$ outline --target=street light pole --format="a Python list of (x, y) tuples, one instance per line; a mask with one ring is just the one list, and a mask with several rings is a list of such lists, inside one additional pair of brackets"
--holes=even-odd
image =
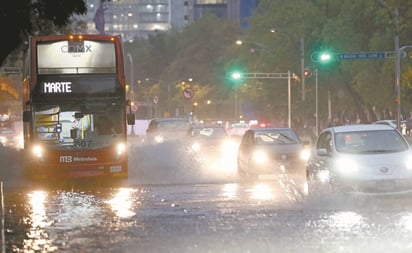
[(394, 38), (395, 54), (395, 61), (396, 83), (395, 81), (396, 87), (396, 102), (397, 114), (396, 121), (397, 129), (400, 130), (401, 112), (401, 105), (400, 88), (401, 84), (400, 83), (400, 55), (401, 51), (399, 47), (399, 13), (397, 7), (395, 10), (395, 34)]
[(315, 68), (315, 117), (315, 129), (316, 137), (318, 136), (319, 132), (319, 124), (318, 107), (318, 70), (319, 69)]
[(305, 101), (305, 80), (304, 71), (305, 67), (304, 56), (305, 52), (304, 51), (304, 38), (302, 37), (300, 38), (301, 46), (300, 50), (301, 52), (301, 71), (302, 93), (302, 101)]
[(291, 74), (289, 69), (288, 72), (288, 127), (291, 128)]

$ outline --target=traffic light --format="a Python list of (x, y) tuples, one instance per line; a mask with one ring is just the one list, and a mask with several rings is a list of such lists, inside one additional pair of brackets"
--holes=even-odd
[(311, 77), (312, 76), (312, 72), (310, 68), (305, 68), (303, 73), (304, 75), (304, 77)]
[(316, 52), (311, 55), (312, 61), (321, 64), (326, 65), (336, 60), (335, 55), (329, 51), (325, 51)]
[(239, 81), (243, 79), (243, 73), (239, 71), (234, 71), (230, 73), (230, 78), (234, 81), (240, 80)]
[(244, 81), (245, 75), (245, 74), (243, 70), (239, 68), (233, 68), (227, 72), (226, 77), (231, 83), (235, 84), (239, 84)]

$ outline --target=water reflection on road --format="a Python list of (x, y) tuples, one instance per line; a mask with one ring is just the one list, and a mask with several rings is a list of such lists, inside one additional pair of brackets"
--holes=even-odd
[[(229, 172), (218, 174), (220, 168), (212, 167), (199, 172), (199, 167), (185, 164), (170, 173), (171, 166), (143, 166), (135, 159), (131, 178), (113, 186), (88, 183), (46, 187), (16, 180), (16, 172), (5, 176), (5, 186), (5, 222), (6, 252), (152, 252), (237, 252), (410, 252), (412, 247), (412, 201), (408, 198), (385, 198), (353, 199), (321, 197), (308, 200), (305, 196), (302, 178), (285, 176), (274, 178), (264, 178), (256, 182), (240, 182), (234, 174)], [(176, 172), (183, 174), (180, 182)], [(151, 177), (162, 174), (163, 178)], [(13, 163), (8, 166), (19, 167)], [(136, 154), (136, 159), (142, 158)]]

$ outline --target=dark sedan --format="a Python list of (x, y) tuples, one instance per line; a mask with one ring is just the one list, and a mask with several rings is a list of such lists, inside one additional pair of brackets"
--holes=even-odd
[(207, 162), (218, 161), (224, 166), (236, 161), (236, 157), (237, 145), (236, 139), (228, 135), (225, 128), (223, 126), (215, 125), (204, 125), (196, 127), (192, 131), (192, 141), (191, 150), (202, 160)]
[(277, 174), (285, 172), (299, 172), (304, 171), (306, 161), (309, 155), (309, 150), (306, 149), (303, 143), (293, 129), (289, 128), (257, 128), (246, 131), (242, 139), (239, 147), (237, 159), (238, 171), (238, 175), (242, 178), (256, 178), (260, 175), (273, 174), (277, 175)]
[(175, 118), (171, 117), (169, 118), (156, 118), (151, 120), (146, 131), (146, 135), (143, 141), (149, 144), (157, 144), (166, 142), (170, 141), (183, 140), (187, 139), (189, 135), (192, 128), (190, 121), (184, 118)]

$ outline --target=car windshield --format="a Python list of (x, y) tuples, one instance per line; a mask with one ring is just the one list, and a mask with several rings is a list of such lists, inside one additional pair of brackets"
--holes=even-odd
[(361, 131), (353, 132), (337, 133), (335, 137), (336, 149), (338, 152), (347, 153), (364, 153), (387, 152), (397, 152), (404, 151), (408, 149), (408, 145), (406, 142), (398, 132), (393, 130), (382, 130), (380, 131)]
[(286, 129), (282, 129), (280, 130), (267, 130), (259, 132), (256, 132), (255, 137), (256, 142), (259, 144), (294, 144), (299, 142), (299, 140), (297, 136), (292, 130)]
[(223, 138), (227, 137), (227, 134), (224, 128), (220, 128), (212, 127), (209, 128), (207, 127), (203, 128), (194, 130), (193, 136), (196, 137), (204, 139), (216, 139)]
[(188, 122), (184, 121), (174, 120), (170, 120), (172, 121), (162, 121), (158, 122), (157, 127), (158, 130), (163, 131), (186, 131), (190, 128), (190, 124)]

